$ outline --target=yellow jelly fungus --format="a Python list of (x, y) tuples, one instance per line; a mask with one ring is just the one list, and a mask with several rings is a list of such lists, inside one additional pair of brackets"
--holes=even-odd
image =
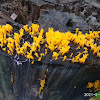
[(89, 54), (83, 54), (83, 57), (79, 59), (80, 64), (81, 63), (84, 63), (86, 59)]
[(52, 58), (53, 57), (56, 61), (58, 58), (59, 54), (57, 52), (53, 52)]
[(39, 28), (39, 25), (37, 24), (32, 24), (32, 30), (38, 34), (39, 33), (39, 29), (38, 31)]
[(88, 53), (88, 49), (86, 47), (82, 48), (84, 49), (83, 53)]
[(74, 57), (78, 60), (82, 53), (78, 52), (80, 53), (76, 56)]
[(48, 73), (48, 68), (46, 70)]
[[(38, 94), (39, 96), (41, 92), (45, 86), (46, 82), (47, 81), (45, 81), (47, 76), (46, 75), (45, 73), (44, 78), (42, 81), (41, 79), (40, 86)], [(48, 73), (48, 68), (46, 70)]]
[(74, 63), (75, 62), (79, 62), (80, 56), (83, 54), (79, 52), (80, 53), (76, 56), (72, 58), (72, 62)]
[(73, 56), (72, 61), (73, 64), (75, 62), (75, 58)]
[[(18, 54), (19, 55), (23, 55), (27, 56), (28, 59), (29, 55), (25, 55), (24, 48), (22, 47), (20, 48), (16, 48), (16, 50)], [(27, 51), (27, 53), (28, 53), (28, 52)]]
[(6, 48), (2, 48), (3, 51), (6, 51)]
[(93, 56), (97, 51), (97, 48), (94, 48)]
[(31, 48), (31, 52), (36, 52), (37, 48), (36, 45), (32, 44), (33, 45), (29, 48)]
[(39, 57), (38, 53), (34, 53), (34, 54), (38, 59)]
[(27, 52), (26, 58), (27, 57), (29, 59), (34, 59), (31, 53)]
[(89, 31), (90, 35), (89, 33), (91, 39), (92, 37), (93, 39), (94, 35), (92, 31), (91, 31)]
[[(40, 62), (43, 56), (44, 57), (47, 53), (47, 51), (49, 48), (52, 53), (53, 51), (52, 57), (56, 60), (57, 60), (59, 55), (63, 56), (64, 55), (66, 56), (70, 49), (71, 48), (70, 43), (71, 42), (72, 42), (79, 47), (75, 49), (80, 49), (81, 47), (84, 51), (83, 52), (78, 54), (77, 56), (73, 57), (73, 59), (72, 57), (73, 53), (71, 53), (70, 58), (71, 58), (73, 63), (75, 62), (84, 63), (86, 59), (89, 54), (88, 55), (88, 50), (90, 47), (90, 51), (93, 51), (93, 55), (96, 54), (98, 55), (96, 56), (100, 58), (100, 46), (95, 43), (94, 40), (95, 38), (98, 42), (99, 40), (99, 35), (100, 31), (89, 31), (89, 33), (82, 34), (81, 30), (80, 32), (78, 27), (76, 30), (75, 34), (71, 33), (70, 31), (66, 32), (53, 31), (55, 30), (53, 28), (49, 28), (44, 37), (44, 30), (41, 28), (39, 31), (39, 25), (37, 24), (32, 24), (30, 28), (28, 25), (24, 25), (19, 31), (19, 33), (14, 32), (16, 33), (11, 34), (12, 31), (13, 33), (13, 27), (11, 25), (7, 24), (6, 25), (0, 26), (0, 47), (1, 47), (3, 51), (7, 51), (11, 56), (15, 52), (19, 55), (23, 55), (29, 59), (33, 59), (32, 60), (34, 64), (34, 56), (36, 56)], [(33, 41), (32, 43), (28, 42), (29, 41), (24, 41), (24, 40), (23, 36), (27, 34), (24, 34), (25, 31), (32, 37)], [(41, 45), (42, 45), (44, 44), (46, 48), (44, 53), (40, 53), (40, 58), (39, 55), (36, 53), (39, 52), (41, 49)], [(80, 58), (80, 57), (83, 53), (83, 57)], [(23, 44), (22, 42), (23, 40)], [(32, 55), (33, 54), (35, 55)]]
[(47, 53), (47, 49), (45, 49), (45, 56)]
[(76, 86), (73, 87), (76, 88)]
[(34, 58), (31, 63), (32, 64), (34, 64)]
[(11, 25), (7, 24), (6, 25), (6, 32), (7, 30), (10, 34), (12, 32), (13, 28)]
[(99, 57), (100, 59), (100, 52), (97, 52), (97, 57)]
[(98, 88), (100, 84), (99, 80), (96, 80), (94, 84), (94, 87), (97, 88)]
[(72, 58), (73, 54), (74, 53), (71, 53), (70, 58)]
[(39, 93), (37, 94), (40, 94), (43, 89), (45, 85), (45, 79), (41, 81), (40, 84), (41, 87), (39, 89)]
[(89, 88), (93, 90), (95, 91), (93, 92), (96, 92), (100, 90), (100, 80), (96, 80), (93, 84), (93, 82), (88, 82), (87, 88)]
[(6, 52), (9, 52), (7, 53), (11, 55), (11, 53), (9, 50)]
[(39, 56), (38, 61), (41, 61), (41, 57), (40, 58)]
[(80, 49), (80, 47), (79, 45), (76, 49), (76, 50)]
[(24, 36), (24, 29), (21, 28), (19, 31), (20, 35), (19, 33), (19, 37), (21, 40), (22, 36)]
[(49, 44), (49, 46), (48, 46), (52, 53), (54, 50), (55, 49), (53, 44)]
[(69, 52), (70, 46), (66, 46), (68, 47), (62, 47), (60, 50), (60, 52), (63, 56), (64, 54)]
[(90, 82), (88, 82), (87, 88), (90, 88), (94, 86), (94, 83)]
[(76, 33), (78, 33), (79, 29), (80, 28), (76, 28)]
[[(7, 24), (2, 26), (2, 29), (4, 29), (6, 32), (5, 33), (7, 33), (7, 35), (10, 35), (10, 33), (12, 32), (13, 28), (11, 25)], [(8, 32), (8, 33), (7, 33)]]
[(11, 81), (13, 84), (13, 76), (11, 74)]
[(43, 57), (44, 57), (44, 53), (40, 53), (40, 56)]
[(7, 36), (7, 33), (5, 29), (3, 28), (1, 28), (0, 30), (0, 34), (2, 37), (5, 33)]
[(48, 47), (46, 43), (45, 45), (46, 49)]
[(29, 25), (24, 25), (23, 28), (27, 33), (29, 31), (28, 26)]
[(29, 31), (27, 32), (31, 33), (31, 27), (29, 27)]
[(63, 61), (65, 61), (67, 57), (68, 56), (64, 56)]
[[(67, 53), (69, 53), (70, 49), (71, 48), (70, 43), (73, 43), (79, 47), (75, 49), (77, 50), (82, 48), (84, 50), (81, 54), (79, 51), (79, 54), (74, 57), (73, 54), (74, 53), (71, 53), (70, 58), (72, 58), (72, 62), (75, 63), (73, 62), (85, 63), (86, 60), (89, 55), (88, 52), (90, 47), (90, 51), (93, 51), (93, 55), (96, 54), (98, 55), (96, 56), (100, 58), (100, 45), (96, 43), (95, 42), (95, 38), (97, 43), (98, 42), (100, 41), (99, 37), (100, 31), (89, 31), (89, 33), (82, 34), (81, 30), (80, 32), (78, 27), (76, 30), (75, 34), (71, 33), (70, 31), (64, 32), (54, 31), (54, 29), (50, 27), (44, 36), (44, 31), (41, 27), (41, 29), (39, 29), (39, 25), (33, 23), (30, 28), (28, 25), (24, 25), (23, 28), (20, 29), (18, 33), (14, 32), (16, 33), (10, 34), (13, 32), (13, 28), (11, 25), (7, 24), (2, 26), (0, 24), (0, 47), (1, 47), (3, 51), (7, 51), (9, 53), (7, 54), (13, 55), (14, 51), (15, 52), (19, 55), (22, 55), (26, 57), (27, 58), (32, 60), (31, 64), (35, 63), (34, 62), (34, 57), (35, 55), (38, 59), (38, 61), (41, 61), (42, 57), (46, 56), (48, 49), (52, 52), (52, 55), (53, 59), (57, 60), (59, 56), (64, 56), (63, 60), (64, 62), (67, 57)], [(93, 83), (89, 82), (87, 87), (89, 88), (93, 87), (94, 89), (94, 91), (96, 91), (100, 90), (100, 80), (98, 80)], [(40, 86), (41, 86), (39, 90), (39, 94), (40, 94), (44, 87), (46, 75), (44, 75), (44, 79), (40, 82)], [(25, 33), (26, 32), (30, 35), (32, 39), (32, 43), (29, 42), (24, 40), (24, 35), (27, 37)], [(42, 47), (40, 46), (45, 45), (45, 52), (43, 53), (39, 53)], [(13, 79), (11, 78), (12, 83), (13, 83)], [(40, 54), (40, 58), (39, 56), (38, 54)], [(45, 70), (48, 71), (48, 69)], [(29, 39), (29, 36), (28, 37)]]

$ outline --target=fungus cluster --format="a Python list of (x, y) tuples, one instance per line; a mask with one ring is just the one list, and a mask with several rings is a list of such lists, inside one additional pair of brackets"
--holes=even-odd
[[(19, 33), (12, 33), (13, 31), (13, 27), (11, 25), (7, 24), (6, 25), (0, 26), (0, 46), (2, 49), (2, 50), (6, 51), (11, 55), (15, 54), (13, 53), (16, 52), (18, 56), (20, 55), (24, 56), (29, 59), (32, 59), (32, 63), (34, 63), (34, 56), (35, 56), (41, 60), (41, 59), (44, 55), (42, 52), (40, 55), (40, 57), (39, 57), (37, 52), (39, 52), (41, 48), (41, 46), (40, 45), (44, 43), (43, 32), (45, 30), (41, 29), (40, 31), (38, 30), (39, 26), (40, 25), (34, 24), (33, 23), (31, 27), (28, 27), (28, 25), (24, 25), (23, 28), (22, 27), (19, 31)], [(23, 43), (20, 42), (25, 39), (23, 38), (27, 33), (28, 34), (32, 37), (32, 43), (31, 43), (28, 41), (23, 41)], [(26, 33), (25, 35), (25, 31)]]
[[(77, 31), (80, 29), (76, 28), (76, 33), (74, 34), (69, 31), (64, 33), (57, 31), (53, 31), (53, 28), (49, 28), (49, 30), (46, 34), (46, 39), (45, 39), (47, 43), (47, 48), (49, 48), (53, 53), (52, 57), (56, 60), (58, 59), (59, 55), (65, 56), (64, 57), (63, 61), (65, 61), (65, 57), (66, 59), (65, 55), (68, 54), (69, 51), (71, 47), (70, 44), (70, 42), (73, 42), (76, 46), (77, 44), (79, 50), (79, 48), (83, 48), (84, 51), (82, 53), (80, 52), (74, 57), (73, 58), (72, 57), (73, 55), (73, 53), (71, 53), (70, 58), (72, 58), (73, 63), (75, 62), (84, 63), (86, 59), (89, 55), (88, 51), (89, 51), (88, 49), (90, 48), (92, 52), (93, 50), (93, 55), (96, 54), (97, 54), (97, 57), (100, 57), (100, 48), (99, 44), (97, 47), (97, 43), (94, 43), (94, 39), (98, 39), (99, 37), (99, 35), (100, 31), (89, 31), (89, 35), (88, 33), (82, 34), (82, 32), (81, 31)], [(55, 52), (56, 51), (58, 52)]]
[(88, 82), (87, 88), (91, 89), (90, 90), (90, 91), (94, 90), (94, 92), (100, 91), (100, 80), (96, 80), (93, 84), (93, 82)]
[[(37, 24), (32, 24), (30, 28), (28, 25), (24, 25), (23, 28), (20, 29), (18, 33), (16, 32), (13, 33), (13, 28), (11, 25), (7, 24), (6, 25), (0, 26), (0, 47), (1, 47), (3, 51), (7, 51), (10, 55), (14, 55), (15, 53), (19, 56), (24, 56), (27, 58), (32, 60), (32, 64), (34, 63), (34, 59), (35, 57), (39, 60), (37, 61), (41, 61), (42, 57), (44, 57), (47, 53), (48, 49), (51, 51), (53, 59), (57, 60), (60, 57), (58, 56), (63, 56), (63, 60), (61, 61), (65, 61), (67, 58), (67, 54), (68, 54), (70, 49), (71, 49), (70, 43), (72, 42), (79, 47), (77, 49), (83, 48), (84, 51), (83, 52), (79, 52), (74, 58), (73, 54), (74, 55), (73, 53), (70, 54), (70, 58), (72, 58), (72, 62), (74, 63), (75, 62), (84, 63), (89, 55), (90, 54), (88, 52), (90, 47), (90, 51), (93, 51), (93, 55), (96, 54), (100, 59), (100, 48), (99, 44), (97, 45), (98, 44), (94, 42), (95, 40), (99, 41), (99, 35), (100, 31), (89, 31), (89, 33), (82, 34), (82, 33), (77, 27), (75, 33), (71, 33), (70, 31), (65, 32), (54, 31), (53, 28), (49, 28), (45, 35), (44, 33), (43, 35), (44, 31), (41, 27), (40, 32), (39, 29), (39, 25)], [(45, 52), (41, 53), (40, 54), (41, 46), (44, 45), (45, 45)], [(30, 43), (28, 40), (29, 36), (30, 36), (32, 40)], [(25, 36), (27, 36), (26, 39), (25, 41)]]
[[(70, 55), (70, 58), (74, 64), (74, 62), (84, 63), (89, 55), (89, 48), (91, 52), (92, 51), (93, 51), (93, 55), (96, 54), (100, 59), (100, 45), (95, 42), (95, 41), (99, 41), (99, 35), (100, 31), (89, 31), (89, 33), (82, 34), (82, 33), (77, 27), (75, 33), (71, 33), (70, 31), (65, 32), (54, 31), (53, 28), (49, 28), (45, 35), (44, 33), (43, 35), (44, 31), (42, 28), (39, 31), (39, 25), (37, 24), (32, 24), (30, 28), (28, 25), (24, 25), (23, 28), (20, 29), (19, 32), (13, 32), (13, 28), (11, 25), (7, 24), (6, 25), (0, 26), (0, 46), (2, 50), (7, 52), (8, 54), (13, 55), (17, 54), (19, 56), (24, 56), (27, 58), (32, 60), (32, 65), (34, 62), (35, 57), (39, 60), (37, 61), (41, 61), (42, 57), (46, 56), (48, 49), (50, 50), (52, 54), (52, 58), (55, 60), (57, 60), (59, 57), (64, 59), (61, 60), (64, 61), (68, 58), (69, 49), (70, 50), (71, 48), (70, 43), (73, 42), (75, 46), (76, 45), (79, 46), (75, 49), (77, 50), (81, 48), (83, 49), (83, 52), (77, 52), (79, 53), (75, 56), (74, 52), (73, 51)], [(46, 74), (45, 73), (44, 79), (40, 82), (40, 86), (41, 86), (39, 90), (39, 95), (43, 89), (45, 85)], [(97, 88), (100, 81), (96, 81), (94, 84), (90, 83), (88, 85), (89, 88), (93, 87)], [(43, 44), (45, 47), (45, 52), (40, 53), (40, 51), (42, 47)], [(30, 37), (32, 41), (30, 43)], [(49, 69), (45, 70), (48, 71), (48, 70)], [(62, 56), (64, 57), (61, 57)]]

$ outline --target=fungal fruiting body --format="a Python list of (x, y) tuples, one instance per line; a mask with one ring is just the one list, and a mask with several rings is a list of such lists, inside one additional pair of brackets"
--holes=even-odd
[(100, 91), (100, 80), (96, 80), (95, 82), (88, 82), (87, 88), (88, 88), (92, 90), (95, 92)]
[[(39, 25), (37, 24), (32, 24), (30, 28), (28, 25), (24, 25), (19, 31), (19, 33), (13, 32), (13, 28), (11, 25), (7, 24), (6, 25), (0, 26), (0, 46), (3, 51), (8, 52), (8, 54), (13, 55), (17, 54), (19, 56), (24, 56), (32, 61), (31, 63), (33, 64), (34, 63), (34, 59), (38, 59), (38, 61), (41, 61), (43, 57), (44, 57), (48, 54), (48, 50), (50, 50), (52, 55), (52, 58), (55, 60), (62, 57), (59, 56), (63, 56), (63, 57), (62, 61), (66, 61), (69, 56), (68, 56), (70, 49), (72, 49), (72, 47), (70, 45), (70, 43), (72, 43), (78, 47), (75, 52), (78, 54), (76, 56), (73, 51), (72, 53), (71, 51), (70, 57), (73, 63), (82, 63), (84, 64), (89, 55), (89, 48), (91, 52), (92, 51), (93, 51), (93, 55), (97, 54), (95, 55), (100, 58), (100, 45), (97, 43), (96, 43), (99, 39), (100, 38), (99, 35), (100, 31), (89, 31), (89, 33), (82, 34), (81, 30), (80, 32), (78, 27), (77, 29), (76, 27), (76, 32), (74, 33), (69, 32), (71, 31), (65, 32), (54, 31), (54, 29), (50, 27), (44, 36), (44, 29), (41, 28), (39, 31)], [(43, 89), (45, 85), (45, 81), (46, 75), (45, 75), (43, 80), (40, 82), (40, 86), (39, 93), (40, 94)], [(95, 84), (89, 83), (89, 87), (93, 87), (93, 85), (96, 89), (98, 85), (98, 81), (96, 81)], [(41, 49), (44, 44), (45, 51), (40, 53)], [(83, 52), (78, 52), (76, 51), (80, 49), (83, 49)], [(30, 37), (29, 39), (25, 38), (26, 36), (29, 37)], [(31, 38), (31, 42), (30, 43), (30, 38)], [(95, 42), (95, 38), (96, 40), (96, 42)], [(49, 69), (45, 70), (48, 71), (48, 70)], [(99, 82), (100, 84), (100, 81)]]
[[(40, 86), (38, 94), (40, 95), (41, 92), (45, 86), (46, 82), (46, 79), (47, 75), (45, 73), (44, 78), (43, 80), (40, 80)], [(48, 68), (47, 67), (46, 72), (48, 72)]]
[[(37, 24), (32, 24), (30, 28), (28, 25), (24, 25), (19, 31), (19, 33), (13, 32), (13, 27), (11, 25), (7, 24), (6, 25), (0, 26), (0, 47), (1, 47), (3, 51), (7, 51), (10, 55), (13, 55), (15, 51), (18, 55), (22, 55), (26, 57), (27, 58), (32, 60), (32, 63), (34, 63), (34, 57), (35, 57), (39, 60), (37, 61), (41, 61), (44, 56), (46, 56), (48, 48), (50, 50), (52, 54), (52, 58), (56, 60), (61, 56), (65, 56), (64, 57), (62, 61), (65, 61), (68, 53), (69, 53), (70, 49), (71, 49), (70, 42), (72, 42), (79, 47), (75, 49), (77, 50), (83, 48), (84, 51), (83, 52), (79, 52), (74, 58), (74, 53), (72, 53), (70, 54), (70, 58), (72, 58), (72, 62), (75, 63), (73, 62), (85, 63), (86, 60), (89, 55), (90, 54), (88, 52), (90, 47), (90, 51), (93, 51), (93, 55), (96, 54), (98, 55), (96, 56), (100, 58), (100, 48), (99, 44), (98, 44), (94, 42), (96, 38), (96, 41), (99, 40), (99, 35), (100, 31), (89, 31), (89, 33), (82, 34), (81, 30), (80, 32), (78, 27), (76, 30), (75, 34), (70, 32), (70, 31), (63, 33), (65, 32), (54, 31), (54, 29), (50, 27), (44, 36), (44, 30), (41, 28), (39, 32), (39, 25)], [(32, 39), (32, 40), (31, 44), (27, 39), (25, 42), (24, 37), (25, 36), (29, 34)], [(41, 45), (45, 44), (45, 52), (41, 53), (39, 53), (41, 49)], [(23, 43), (21, 42), (22, 40), (23, 42)], [(82, 56), (84, 57), (81, 57)]]

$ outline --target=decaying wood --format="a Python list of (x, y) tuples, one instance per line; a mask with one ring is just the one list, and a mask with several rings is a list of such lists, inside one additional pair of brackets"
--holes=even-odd
[[(0, 22), (0, 24), (3, 24), (10, 23), (17, 27), (22, 28), (23, 26), (23, 25), (16, 22), (12, 19), (5, 15), (1, 12), (0, 13), (0, 17), (2, 18)], [(3, 20), (5, 21), (2, 21)]]

